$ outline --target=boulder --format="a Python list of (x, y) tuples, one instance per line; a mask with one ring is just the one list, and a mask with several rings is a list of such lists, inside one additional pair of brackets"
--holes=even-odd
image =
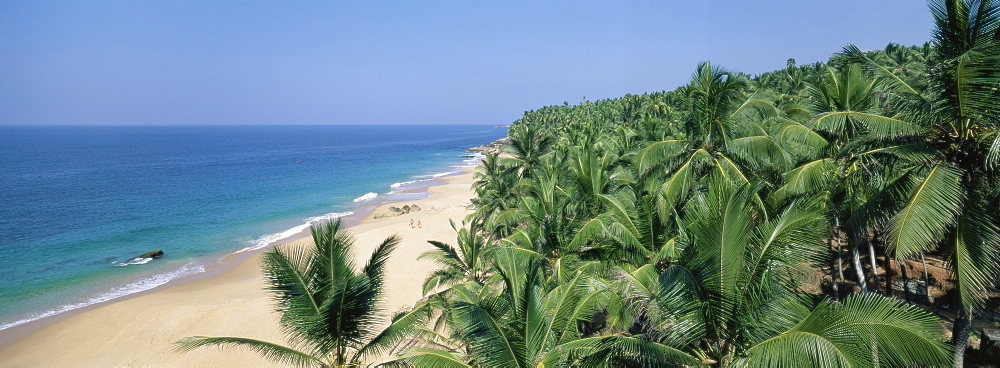
[(394, 216), (398, 216), (404, 214), (403, 210), (397, 207), (392, 206), (388, 208), (387, 216), (390, 214)]
[(134, 258), (158, 258), (162, 257), (165, 253), (160, 249), (156, 249), (158, 250), (151, 251), (143, 254), (136, 257)]
[(415, 204), (411, 204), (413, 205), (410, 205), (410, 209), (412, 212), (416, 212), (421, 211), (421, 207)]
[(411, 212), (411, 207), (408, 205), (404, 205), (402, 208), (403, 214), (407, 214)]

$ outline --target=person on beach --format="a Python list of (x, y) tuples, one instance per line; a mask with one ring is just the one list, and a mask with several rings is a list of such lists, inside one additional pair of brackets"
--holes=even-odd
[(411, 218), (409, 225), (411, 226), (411, 229), (414, 228), (414, 220)]
[(420, 220), (417, 221), (417, 226), (418, 228), (422, 228), (422, 224)]

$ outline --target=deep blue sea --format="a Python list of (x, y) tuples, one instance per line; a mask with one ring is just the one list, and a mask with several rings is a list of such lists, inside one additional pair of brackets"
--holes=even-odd
[[(199, 273), (228, 254), (263, 247), (306, 228), (309, 222), (346, 215), (363, 205), (421, 195), (396, 191), (475, 163), (463, 149), (491, 142), (506, 135), (506, 130), (485, 126), (234, 126), (28, 127), (0, 126), (0, 330), (51, 315), (153, 288), (177, 277)], [(166, 256), (153, 260), (134, 257), (161, 248)]]

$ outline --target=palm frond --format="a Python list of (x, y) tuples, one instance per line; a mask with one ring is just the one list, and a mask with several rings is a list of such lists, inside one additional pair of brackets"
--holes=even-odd
[(825, 158), (804, 163), (795, 168), (783, 174), (784, 181), (784, 185), (775, 192), (775, 196), (782, 199), (800, 195), (812, 191), (816, 191), (825, 189), (828, 183), (834, 179), (831, 173), (836, 168), (836, 164), (834, 160), (829, 158)]
[(639, 161), (639, 172), (643, 174), (648, 172), (655, 167), (670, 158), (684, 152), (690, 145), (686, 140), (668, 140), (654, 143), (646, 147), (641, 154)]
[(960, 183), (961, 171), (943, 162), (939, 162), (928, 170), (921, 178), (916, 178), (912, 186), (905, 193), (905, 199), (899, 212), (889, 220), (887, 232), (888, 241), (887, 246), (897, 257), (904, 258), (914, 255), (931, 247), (942, 238), (946, 229), (953, 225), (964, 198), (964, 191)]
[(834, 333), (849, 332), (858, 337), (857, 341), (865, 341), (867, 346), (879, 363), (889, 366), (942, 366), (951, 364), (951, 350), (942, 340), (945, 331), (943, 323), (936, 317), (930, 313), (913, 306), (876, 294), (855, 294), (845, 299), (837, 310), (838, 317), (843, 321), (843, 331), (830, 331)]
[(344, 230), (341, 218), (335, 220), (314, 225), (310, 229), (315, 247), (309, 249), (314, 255), (311, 263), (298, 265), (309, 274), (309, 280), (335, 280), (348, 278), (352, 276), (355, 269), (353, 258), (350, 253), (350, 249), (353, 245), (355, 239)]
[(523, 338), (515, 334), (505, 333), (506, 326), (498, 317), (478, 305), (464, 302), (459, 302), (454, 305), (453, 312), (477, 360), (488, 366), (528, 368), (525, 364), (526, 359)]
[(398, 235), (391, 235), (383, 240), (376, 248), (373, 252), (369, 260), (363, 268), (362, 272), (367, 275), (373, 287), (380, 290), (386, 270), (385, 270), (389, 257), (401, 241)]
[(466, 363), (466, 357), (459, 353), (437, 349), (421, 348), (413, 348), (408, 350), (406, 354), (397, 360), (407, 363), (414, 367), (441, 368), (472, 368), (473, 366)]
[(870, 365), (868, 361), (857, 356), (866, 352), (849, 345), (837, 344), (823, 336), (807, 332), (793, 331), (775, 337), (762, 342), (747, 350), (746, 354), (733, 362), (739, 366), (752, 367), (803, 367), (807, 366), (816, 367), (850, 367)]
[(385, 328), (357, 351), (352, 361), (360, 361), (360, 359), (382, 355), (388, 352), (400, 341), (405, 337), (413, 334), (418, 326), (426, 322), (429, 312), (429, 306), (425, 303), (420, 303), (413, 310), (397, 315), (392, 321), (390, 325)]
[(752, 168), (758, 168), (768, 165), (776, 165), (784, 169), (789, 168), (792, 164), (792, 159), (789, 153), (783, 149), (780, 144), (768, 136), (751, 136), (749, 137), (743, 137), (731, 140), (728, 145), (730, 151), (745, 162), (749, 162)]
[(811, 123), (814, 128), (840, 134), (844, 133), (850, 122), (855, 121), (859, 123), (869, 132), (881, 138), (891, 138), (914, 135), (922, 132), (922, 129), (918, 126), (902, 120), (871, 113), (852, 111), (835, 111), (820, 114), (815, 117)]
[(300, 367), (309, 367), (315, 365), (323, 365), (327, 363), (307, 353), (303, 352), (281, 345), (259, 340), (245, 338), (231, 337), (215, 337), (193, 336), (177, 341), (174, 350), (181, 352), (186, 352), (203, 346), (238, 347), (250, 350), (259, 354), (265, 358), (275, 363), (292, 365)]
[(456, 267), (466, 272), (467, 268), (463, 259), (456, 248), (448, 244), (438, 241), (430, 240), (427, 242), (437, 249), (423, 253), (417, 257), (418, 260), (428, 258), (433, 258), (438, 265), (450, 267)]
[[(857, 152), (852, 154), (859, 159), (866, 159), (873, 157), (885, 156), (903, 160), (912, 163), (925, 164), (930, 165), (941, 158), (939, 153), (922, 144), (901, 144), (897, 145), (891, 145), (887, 146), (883, 145), (873, 149)], [(865, 143), (859, 140), (855, 143)]]
[(593, 218), (577, 231), (573, 238), (568, 246), (568, 249), (575, 250), (579, 249), (596, 237), (604, 235), (606, 231), (606, 226), (603, 220), (599, 218)]
[(948, 240), (953, 253), (950, 258), (949, 267), (955, 275), (955, 286), (963, 307), (969, 310), (982, 307), (984, 302), (983, 297), (985, 293), (1000, 276), (1000, 263), (995, 262), (1000, 258), (1000, 233), (998, 217), (995, 213), (996, 208), (987, 208), (975, 201), (970, 201), (966, 205), (962, 216), (958, 218), (954, 236)]
[(813, 154), (817, 154), (830, 143), (825, 138), (813, 130), (803, 124), (793, 120), (787, 119), (781, 119), (778, 124), (782, 128), (773, 135), (783, 146), (804, 147), (796, 150), (799, 151), (807, 151)]
[(888, 80), (892, 87), (901, 93), (916, 96), (920, 96), (919, 92), (901, 77), (883, 65), (874, 61), (867, 56), (856, 46), (851, 43), (843, 47), (841, 54), (855, 61), (863, 63), (867, 68), (875, 72), (875, 74)]
[[(686, 196), (694, 184), (696, 167), (700, 160), (709, 158), (707, 152), (703, 150), (698, 150), (688, 158), (686, 162), (669, 175), (667, 179), (660, 186), (659, 191), (662, 195), (658, 198), (664, 203), (659, 204), (658, 208), (664, 210), (672, 207)], [(660, 213), (661, 217), (665, 217), (666, 213)]]
[(1000, 165), (1000, 133), (997, 133), (991, 144), (988, 147), (986, 156), (985, 161), (985, 166), (989, 169), (994, 170), (998, 169), (998, 165)]
[(560, 346), (560, 349), (567, 351), (566, 355), (571, 365), (578, 365), (582, 367), (633, 366), (648, 367), (661, 367), (694, 366), (701, 364), (702, 360), (682, 350), (654, 342), (633, 337), (612, 335), (612, 336), (587, 338), (573, 341)]
[(267, 289), (272, 293), (272, 297), (277, 305), (277, 309), (283, 311), (281, 318), (281, 324), (284, 330), (291, 335), (293, 340), (309, 340), (309, 335), (299, 327), (309, 324), (321, 314), (322, 298), (315, 291), (312, 286), (312, 281), (306, 271), (301, 270), (299, 265), (311, 263), (314, 258), (311, 253), (294, 251), (288, 252), (279, 248), (274, 248), (264, 253), (261, 259), (264, 274), (268, 284)]
[(317, 350), (326, 353), (336, 351), (339, 345), (356, 346), (362, 346), (364, 338), (372, 333), (372, 329), (378, 324), (377, 314), (382, 311), (378, 307), (378, 293), (371, 284), (368, 277), (362, 274), (345, 280), (340, 280), (333, 282), (324, 301), (320, 308), (320, 316), (310, 323), (298, 328), (308, 334), (310, 342), (315, 345)]

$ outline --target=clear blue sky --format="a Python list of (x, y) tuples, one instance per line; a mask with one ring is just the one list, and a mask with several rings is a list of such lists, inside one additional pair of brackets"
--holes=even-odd
[(929, 41), (932, 21), (923, 0), (673, 1), (273, 1), (85, 1), (5, 0), (0, 1), (0, 124), (506, 124), (519, 117), (522, 112), (548, 105), (616, 97), (628, 93), (669, 90), (686, 83), (698, 62), (706, 61), (751, 74), (782, 68), (789, 57), (803, 63), (825, 60), (848, 42), (865, 49), (878, 49), (890, 42), (912, 45)]

